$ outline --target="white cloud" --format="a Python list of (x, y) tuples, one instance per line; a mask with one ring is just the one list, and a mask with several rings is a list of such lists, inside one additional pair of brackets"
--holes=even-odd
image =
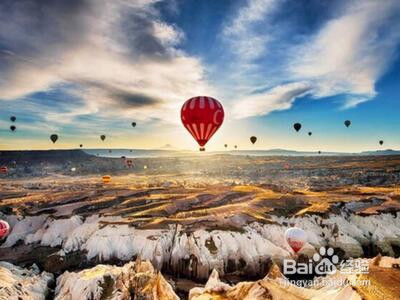
[(289, 109), (296, 98), (303, 96), (311, 91), (311, 88), (309, 84), (300, 82), (291, 83), (275, 87), (267, 92), (252, 95), (245, 97), (236, 103), (233, 110), (235, 117), (242, 118), (265, 115), (273, 111)]

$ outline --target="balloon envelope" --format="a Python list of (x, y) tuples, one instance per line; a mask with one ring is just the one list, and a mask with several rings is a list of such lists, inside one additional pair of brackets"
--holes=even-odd
[(288, 228), (285, 233), (285, 238), (287, 242), (292, 249), (296, 253), (303, 247), (307, 240), (307, 236), (304, 230), (300, 228), (296, 227), (291, 227), (293, 228)]
[(57, 134), (53, 134), (50, 136), (50, 140), (54, 143), (58, 140), (58, 135)]
[(100, 138), (103, 142), (104, 141), (106, 137), (105, 135), (101, 135)]
[(10, 228), (9, 224), (5, 221), (4, 220), (0, 220), (0, 239), (3, 239), (4, 238), (9, 234)]
[(383, 145), (384, 141), (382, 140), (380, 140), (379, 143), (381, 145)]
[(347, 121), (344, 121), (345, 126), (348, 127), (351, 125), (351, 121), (349, 120), (345, 120)]
[(224, 111), (223, 107), (219, 101), (211, 97), (199, 96), (188, 99), (183, 105), (181, 109), (181, 120), (184, 126), (189, 132), (201, 147), (200, 150), (205, 151), (204, 147), (211, 137), (212, 137), (222, 124), (224, 119)]
[(16, 121), (16, 117), (15, 116), (11, 116), (10, 119), (13, 123), (14, 122)]
[(301, 129), (302, 125), (299, 123), (295, 123), (293, 126), (294, 128), (297, 132)]
[(10, 125), (10, 130), (13, 131), (17, 130), (16, 129), (16, 126), (12, 125), (11, 127)]
[(311, 136), (312, 134), (312, 132), (308, 132), (308, 135)]
[(251, 136), (250, 139), (251, 143), (254, 144), (255, 144), (256, 140), (257, 142), (257, 137), (253, 136)]
[(225, 144), (224, 147), (227, 148), (228, 146), (229, 145)]
[(136, 122), (133, 122), (131, 123), (132, 127), (136, 127)]

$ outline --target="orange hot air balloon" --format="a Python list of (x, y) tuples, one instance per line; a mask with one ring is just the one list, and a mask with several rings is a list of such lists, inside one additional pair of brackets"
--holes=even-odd
[(0, 240), (4, 238), (9, 234), (10, 228), (9, 224), (5, 221), (4, 220), (0, 220)]
[(181, 109), (181, 121), (185, 127), (198, 143), (200, 146), (200, 151), (205, 151), (204, 147), (211, 137), (212, 137), (222, 124), (224, 119), (224, 111), (223, 107), (219, 101), (211, 97), (199, 96), (188, 99), (183, 105)]
[(111, 176), (109, 175), (104, 175), (102, 178), (104, 184), (110, 183), (111, 181)]
[(133, 161), (131, 160), (127, 160), (126, 163), (128, 167), (128, 168), (132, 168), (133, 166)]

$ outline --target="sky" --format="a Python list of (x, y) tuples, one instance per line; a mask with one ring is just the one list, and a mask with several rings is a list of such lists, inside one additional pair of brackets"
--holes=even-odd
[[(400, 149), (400, 56), (400, 1), (396, 0), (89, 0), (1, 0), (0, 5), (0, 149), (42, 149), (77, 148), (81, 143), (86, 148), (132, 148), (153, 149), (171, 145), (175, 148), (195, 150), (199, 147), (180, 122), (180, 108), (187, 98), (202, 95), (214, 97), (224, 105), (225, 122), (206, 146), (207, 150), (222, 150), (225, 143), (231, 148), (236, 144), (241, 149), (286, 149), (354, 152), (379, 149)], [(16, 131), (10, 132), (10, 116), (17, 116)], [(48, 137), (54, 133), (60, 135), (57, 143), (53, 145)], [(291, 126), (298, 121), (304, 126), (296, 133)], [(259, 138), (254, 146), (248, 139), (253, 135)], [(342, 122), (352, 120), (351, 126), (347, 129)], [(108, 136), (103, 143), (98, 136), (103, 134)], [(378, 140), (384, 140), (384, 146), (378, 145)], [(138, 123), (134, 129), (131, 125), (132, 121)]]

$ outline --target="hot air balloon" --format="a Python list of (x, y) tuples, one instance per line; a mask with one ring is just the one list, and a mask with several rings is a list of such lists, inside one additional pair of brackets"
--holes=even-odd
[(0, 174), (7, 174), (8, 172), (8, 167), (6, 166), (1, 166), (0, 169)]
[(142, 168), (147, 169), (147, 165), (143, 165), (145, 166)]
[(74, 166), (72, 169), (71, 167), (71, 172), (75, 172), (76, 170), (76, 168)]
[(112, 153), (112, 150), (110, 148), (109, 153)]
[(10, 130), (14, 132), (16, 130), (16, 126), (12, 125), (10, 126)]
[(54, 143), (58, 140), (58, 135), (57, 134), (53, 134), (50, 136), (50, 140)]
[(299, 123), (295, 123), (293, 126), (294, 128), (297, 132), (301, 129), (302, 125)]
[(103, 142), (106, 138), (106, 136), (105, 135), (101, 135), (100, 138)]
[(237, 145), (235, 145), (234, 148), (237, 149)]
[(308, 135), (311, 136), (312, 134), (312, 132), (308, 132)]
[(129, 151), (132, 152), (132, 150)]
[(227, 148), (229, 146), (226, 144), (224, 144), (224, 147)]
[(15, 122), (16, 121), (16, 117), (15, 116), (11, 116), (10, 118), (11, 122)]
[(84, 147), (83, 146), (83, 144), (80, 144), (80, 148)]
[(321, 154), (321, 151), (318, 151), (318, 154)]
[(102, 175), (102, 180), (104, 184), (110, 183), (111, 181), (111, 176), (109, 175), (104, 175), (103, 177)]
[(223, 107), (219, 101), (211, 97), (199, 96), (191, 98), (184, 103), (181, 109), (181, 121), (185, 127), (198, 143), (200, 146), (200, 151), (205, 151), (204, 147), (209, 140), (223, 123), (224, 117), (224, 111)]
[(131, 123), (132, 127), (136, 127), (136, 122), (133, 122)]
[(345, 126), (348, 127), (351, 125), (351, 121), (349, 120), (345, 120), (344, 123)]
[(384, 141), (382, 140), (380, 140), (379, 143), (381, 145), (383, 145)]
[(10, 228), (9, 224), (4, 220), (0, 220), (0, 240), (4, 238), (9, 234)]
[(257, 142), (257, 137), (253, 136), (251, 136), (250, 139), (251, 143), (254, 144), (255, 144), (256, 140)]
[(128, 167), (128, 168), (132, 168), (133, 164), (133, 161), (131, 160), (127, 160), (126, 163)]
[(304, 230), (300, 228), (296, 227), (291, 227), (286, 230), (285, 234), (285, 238), (287, 242), (292, 249), (296, 253), (303, 247), (306, 242), (307, 238), (307, 236)]

